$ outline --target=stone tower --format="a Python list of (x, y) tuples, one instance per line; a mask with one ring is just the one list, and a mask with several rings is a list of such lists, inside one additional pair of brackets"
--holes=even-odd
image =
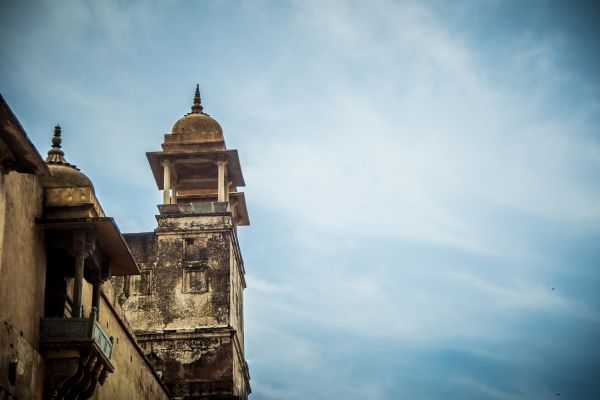
[(177, 121), (169, 134), (165, 134), (162, 151), (146, 153), (159, 190), (164, 190), (163, 204), (159, 205), (158, 225), (154, 232), (124, 234), (125, 238), (140, 269), (142, 275), (114, 279), (126, 315), (139, 343), (175, 399), (246, 399), (250, 391), (248, 367), (244, 355), (243, 304), (244, 268), (237, 237), (237, 226), (249, 224), (244, 194), (236, 189), (244, 184), (237, 151), (227, 149), (220, 124), (204, 112), (197, 86), (191, 112)]

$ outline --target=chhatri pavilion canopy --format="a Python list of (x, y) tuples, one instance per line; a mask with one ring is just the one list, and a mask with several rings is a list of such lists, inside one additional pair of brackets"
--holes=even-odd
[(211, 202), (225, 202), (229, 203), (236, 225), (250, 225), (243, 191), (238, 193), (237, 188), (245, 185), (237, 150), (227, 150), (222, 129), (219, 123), (204, 112), (200, 97), (199, 86), (197, 86), (191, 111), (176, 122), (173, 127), (171, 133), (165, 134), (161, 151), (146, 153), (159, 190), (164, 190), (164, 204), (177, 204)]

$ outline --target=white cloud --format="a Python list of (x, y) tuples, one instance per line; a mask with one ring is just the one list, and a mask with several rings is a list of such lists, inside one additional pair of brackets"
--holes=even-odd
[[(491, 49), (483, 51), (463, 32), (453, 28), (425, 2), (365, 1), (295, 1), (281, 8), (280, 2), (246, 2), (240, 7), (224, 2), (210, 3), (219, 13), (186, 4), (185, 14), (198, 16), (182, 26), (180, 3), (71, 3), (68, 7), (49, 7), (49, 15), (16, 42), (20, 51), (12, 54), (14, 78), (46, 114), (51, 113), (63, 124), (68, 159), (81, 166), (96, 181), (104, 208), (115, 211), (123, 231), (153, 229), (154, 204), (161, 200), (142, 152), (158, 149), (163, 135), (187, 109), (192, 94), (187, 82), (214, 76), (212, 98), (224, 97), (214, 116), (223, 124), (228, 146), (239, 149), (247, 185), (246, 193), (253, 225), (242, 234), (248, 277), (246, 319), (255, 397), (271, 399), (322, 398), (384, 398), (387, 394), (384, 379), (358, 382), (352, 374), (364, 364), (394, 376), (404, 376), (413, 366), (390, 372), (372, 360), (345, 359), (341, 349), (352, 340), (399, 345), (403, 352), (433, 350), (467, 342), (474, 352), (481, 341), (533, 343), (536, 339), (518, 331), (515, 320), (526, 315), (598, 323), (598, 311), (566, 290), (550, 291), (553, 281), (571, 273), (549, 246), (565, 236), (558, 229), (582, 232), (597, 229), (600, 216), (600, 149), (596, 137), (599, 102), (591, 87), (556, 64), (564, 38), (513, 37), (500, 45), (509, 58), (489, 66)], [(508, 396), (503, 391), (469, 380), (454, 382), (490, 398)], [(512, 352), (498, 362), (526, 364)], [(196, 30), (207, 25), (214, 29), (210, 38), (199, 36)], [(338, 337), (336, 344), (322, 342), (320, 334)], [(579, 104), (562, 107), (566, 99), (581, 98)], [(38, 135), (48, 144), (51, 129)], [(231, 53), (244, 54), (232, 62)]]
[[(240, 96), (251, 99), (260, 92), (261, 107), (268, 115), (253, 112), (253, 118), (265, 131), (277, 118), (287, 123), (287, 131), (269, 133), (243, 141), (246, 171), (254, 200), (281, 210), (286, 216), (304, 224), (302, 229), (338, 230), (350, 234), (378, 234), (390, 237), (409, 238), (448, 244), (470, 250), (501, 253), (513, 247), (511, 232), (492, 232), (491, 221), (469, 212), (472, 206), (490, 209), (504, 208), (563, 222), (598, 220), (600, 216), (600, 191), (578, 178), (580, 171), (576, 164), (597, 170), (600, 165), (598, 145), (582, 139), (578, 120), (551, 120), (547, 110), (539, 110), (538, 98), (548, 92), (536, 85), (531, 93), (514, 92), (502, 82), (489, 81), (483, 71), (479, 54), (445, 28), (423, 7), (409, 3), (380, 2), (374, 7), (351, 2), (333, 2), (326, 5), (302, 2), (298, 6), (298, 24), (312, 26), (306, 33), (306, 42), (326, 44), (313, 54), (321, 69), (330, 70), (328, 63), (341, 61), (323, 59), (321, 51), (337, 51), (349, 70), (354, 70), (356, 79), (349, 87), (345, 78), (334, 76), (321, 83), (321, 92), (309, 103), (288, 101), (282, 108), (277, 87), (265, 87), (269, 79), (259, 76), (257, 82), (250, 82)], [(539, 51), (526, 46), (514, 55), (519, 73), (530, 67), (541, 82), (547, 73), (551, 82), (555, 81), (551, 45), (543, 42)]]

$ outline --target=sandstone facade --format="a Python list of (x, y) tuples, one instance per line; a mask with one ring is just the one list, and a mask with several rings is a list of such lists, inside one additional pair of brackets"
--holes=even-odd
[(243, 308), (244, 268), (237, 237), (237, 226), (249, 224), (243, 193), (236, 191), (244, 183), (236, 151), (226, 149), (221, 127), (217, 122), (203, 112), (197, 88), (193, 111), (176, 122), (172, 132), (164, 136), (163, 151), (147, 154), (159, 189), (164, 189), (164, 204), (159, 205), (158, 225), (154, 232), (126, 234), (125, 237), (141, 271), (141, 275), (113, 279), (116, 288), (121, 291), (121, 297), (128, 320), (134, 329), (139, 343), (175, 398), (188, 399), (246, 399), (250, 391), (248, 367), (244, 355)]
[(122, 235), (115, 221), (104, 213), (90, 179), (66, 159), (61, 147), (61, 127), (56, 127), (48, 157), (42, 159), (5, 101), (0, 96), (0, 399), (246, 399), (250, 391), (248, 367), (244, 355), (243, 306), (244, 268), (237, 237), (237, 227), (249, 224), (244, 195), (236, 189), (244, 184), (237, 152), (226, 148), (221, 126), (204, 112), (197, 88), (192, 112), (177, 121), (172, 132), (166, 135), (162, 151), (147, 154), (158, 189), (164, 190), (164, 204), (160, 204), (155, 231)]

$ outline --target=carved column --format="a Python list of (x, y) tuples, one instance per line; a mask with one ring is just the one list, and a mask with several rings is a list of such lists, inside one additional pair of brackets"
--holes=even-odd
[(177, 181), (176, 176), (173, 176), (171, 182), (171, 194), (170, 203), (173, 204), (177, 204)]
[(228, 180), (226, 185), (225, 192), (225, 201), (229, 202), (229, 193), (232, 186), (232, 182)]
[[(97, 266), (98, 267), (92, 274), (92, 282), (93, 287), (92, 300), (92, 310), (100, 311), (100, 303), (101, 289), (102, 285), (110, 276), (110, 261), (106, 258), (101, 258)], [(99, 320), (99, 311), (96, 314), (96, 320)]]
[(86, 251), (86, 236), (84, 231), (77, 231), (73, 233), (73, 249), (72, 253), (75, 259), (74, 293), (73, 294), (73, 307), (72, 318), (80, 318), (82, 315), (82, 297), (83, 279)]
[[(100, 287), (101, 283), (97, 281), (93, 283), (92, 305), (92, 309), (100, 310)], [(96, 320), (100, 319), (99, 318), (99, 313), (97, 313), (96, 316)]]
[(218, 178), (217, 176), (218, 184), (218, 202), (222, 202), (226, 201), (226, 196), (225, 191), (226, 193), (225, 180), (225, 172), (226, 174), (225, 167), (228, 161), (221, 160), (223, 161), (218, 161), (216, 162), (218, 169)]
[(163, 188), (164, 186), (163, 199), (163, 203), (166, 204), (170, 204), (171, 202), (171, 196), (170, 192), (171, 186), (171, 176), (170, 163), (168, 160), (164, 160), (162, 166), (163, 164), (164, 175)]

